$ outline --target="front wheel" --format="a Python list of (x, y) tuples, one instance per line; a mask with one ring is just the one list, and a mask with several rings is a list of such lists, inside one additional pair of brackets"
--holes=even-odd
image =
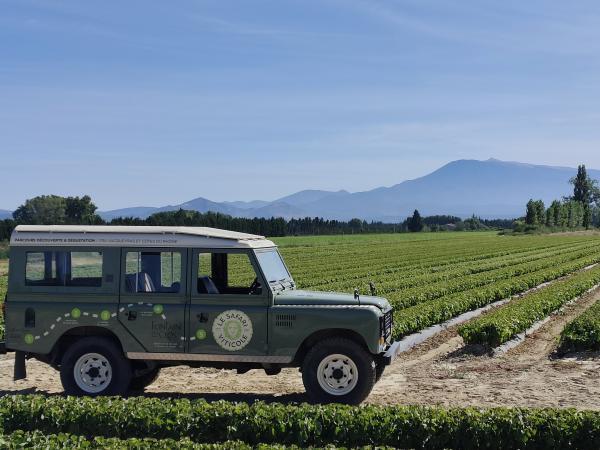
[(124, 357), (122, 352), (114, 342), (108, 339), (100, 337), (85, 337), (71, 345), (64, 354), (61, 362), (60, 373), (61, 381), (66, 394), (79, 396), (86, 395), (92, 396), (107, 395), (122, 395), (126, 393), (131, 380), (131, 366), (128, 360)]
[(368, 397), (375, 383), (376, 373), (376, 366), (373, 356), (361, 346), (352, 340), (341, 338), (332, 338), (323, 341), (311, 348), (304, 360), (302, 368), (302, 374), (304, 386), (311, 401), (318, 403), (337, 403), (358, 404)]
[(377, 384), (381, 378), (383, 374), (386, 367), (385, 363), (380, 359), (375, 361), (375, 365), (376, 363), (376, 374), (375, 381)]

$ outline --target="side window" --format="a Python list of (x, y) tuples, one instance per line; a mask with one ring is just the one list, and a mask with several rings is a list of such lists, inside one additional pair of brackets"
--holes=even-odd
[(56, 273), (56, 267), (54, 255), (54, 252), (27, 252), (26, 259), (26, 285), (44, 285), (49, 286), (57, 284)]
[(125, 290), (130, 293), (181, 293), (181, 252), (141, 251), (137, 252), (127, 252), (126, 257)]
[(254, 281), (256, 277), (256, 273), (247, 254), (228, 254), (227, 274), (228, 286), (232, 287), (241, 288), (250, 286)]
[(25, 279), (28, 286), (67, 286), (90, 287), (98, 287), (102, 286), (103, 258), (102, 252), (60, 252), (51, 252), (27, 252), (26, 259)]
[(257, 280), (257, 275), (248, 255), (244, 253), (226, 253), (204, 252), (198, 255), (198, 268), (197, 291), (200, 294), (241, 294), (258, 295), (262, 293), (262, 289)]
[(71, 266), (70, 271), (70, 276), (67, 280), (67, 285), (74, 286), (94, 286), (99, 287), (102, 283), (103, 263), (102, 252), (70, 252), (70, 259)]

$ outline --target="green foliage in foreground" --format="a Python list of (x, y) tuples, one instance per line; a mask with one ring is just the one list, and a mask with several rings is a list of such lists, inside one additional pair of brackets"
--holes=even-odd
[(494, 347), (506, 342), (518, 334), (526, 330), (538, 321), (543, 319), (569, 301), (582, 294), (600, 282), (600, 267), (596, 267), (591, 270), (575, 274), (565, 280), (557, 282), (540, 290), (525, 296), (491, 312), (460, 327), (458, 331), (466, 342), (472, 344), (483, 344)]
[(36, 431), (46, 434), (67, 433), (91, 438), (100, 436), (127, 439), (188, 439), (194, 442), (211, 443), (239, 441), (254, 445), (259, 443), (307, 446), (352, 446), (376, 445), (408, 448), (447, 449), (501, 448), (505, 449), (600, 448), (600, 412), (553, 409), (477, 409), (473, 408), (453, 409), (413, 406), (373, 406), (353, 407), (341, 405), (291, 405), (255, 403), (254, 404), (219, 402), (209, 403), (203, 400), (135, 398), (75, 398), (32, 396), (7, 396), (0, 398), (0, 422), (6, 434), (17, 430)]
[[(31, 432), (17, 431), (10, 434), (0, 436), (0, 449), (12, 449), (31, 448), (51, 450), (58, 449), (137, 449), (151, 448), (158, 450), (214, 450), (219, 449), (230, 450), (251, 450), (252, 446), (239, 442), (232, 442), (213, 444), (203, 444), (195, 443), (187, 439), (178, 440), (168, 439), (160, 440), (149, 438), (136, 438), (126, 439), (95, 437), (89, 439), (83, 436), (63, 433), (46, 435), (38, 431)], [(258, 448), (277, 448), (268, 446)]]
[(179, 440), (169, 439), (137, 438), (124, 439), (99, 437), (89, 438), (82, 436), (64, 433), (46, 435), (38, 431), (29, 432), (21, 431), (16, 431), (10, 434), (0, 436), (0, 449), (13, 449), (32, 448), (49, 450), (62, 449), (81, 449), (98, 450), (102, 449), (115, 450), (136, 449), (173, 450), (250, 450), (255, 448), (260, 450), (281, 449), (295, 449), (300, 447), (262, 444), (254, 446), (238, 441), (230, 441), (222, 443), (196, 443), (187, 438)]
[(593, 305), (578, 317), (567, 325), (562, 331), (559, 348), (561, 352), (585, 350), (600, 350), (600, 301)]

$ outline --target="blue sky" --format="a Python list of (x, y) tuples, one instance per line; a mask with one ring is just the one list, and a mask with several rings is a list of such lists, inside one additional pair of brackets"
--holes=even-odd
[(451, 160), (496, 158), (543, 164), (600, 167), (600, 3), (593, 1), (434, 1), (424, 0), (180, 1), (176, 2), (122, 1), (0, 0), (0, 179), (3, 185), (0, 208), (13, 209), (30, 196), (51, 193), (66, 195), (90, 194), (102, 210), (143, 204), (153, 206), (177, 203), (199, 196), (217, 200), (273, 199), (305, 188), (364, 190), (421, 176)]

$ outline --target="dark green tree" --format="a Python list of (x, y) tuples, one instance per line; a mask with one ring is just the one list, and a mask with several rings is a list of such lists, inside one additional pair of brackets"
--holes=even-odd
[(96, 205), (92, 202), (90, 196), (85, 195), (82, 197), (67, 197), (65, 200), (65, 222), (68, 224), (102, 224), (102, 219), (95, 213), (97, 209)]
[(13, 217), (17, 223), (24, 224), (65, 224), (65, 215), (66, 203), (65, 198), (54, 195), (43, 195), (29, 199), (22, 205), (17, 208), (13, 213)]
[(532, 199), (531, 199), (527, 202), (526, 206), (526, 210), (525, 223), (528, 225), (536, 225), (537, 223), (537, 213), (536, 202)]
[(560, 210), (561, 212), (561, 202), (557, 200), (554, 200), (549, 207), (546, 212), (546, 226), (551, 227), (557, 227), (561, 225)]
[(583, 205), (583, 209), (582, 226), (588, 229), (589, 229), (592, 223), (592, 218), (591, 205), (589, 204), (585, 204)]
[(573, 186), (573, 196), (569, 199), (580, 203), (583, 207), (581, 225), (587, 228), (589, 228), (592, 223), (592, 213), (591, 208), (593, 203), (598, 203), (600, 199), (600, 191), (597, 180), (592, 179), (588, 176), (585, 165), (579, 165), (577, 175), (570, 180), (570, 182)]
[(418, 232), (422, 231), (424, 226), (422, 217), (421, 216), (418, 210), (415, 209), (413, 216), (409, 219), (407, 224), (409, 231), (414, 232)]
[(544, 225), (546, 222), (546, 212), (544, 202), (540, 200), (535, 201), (531, 198), (526, 205), (526, 211), (525, 224), (532, 226)]
[(14, 221), (20, 224), (42, 224), (46, 225), (59, 224), (103, 224), (102, 220), (95, 212), (97, 208), (92, 201), (90, 197), (86, 195), (82, 197), (65, 197), (54, 195), (42, 195), (27, 200), (13, 212)]
[(0, 242), (2, 241), (9, 240), (12, 232), (16, 225), (15, 221), (11, 219), (3, 219), (5, 220), (0, 220)]
[(585, 165), (579, 165), (577, 174), (575, 177), (571, 178), (570, 183), (573, 184), (573, 193), (572, 200), (580, 202), (584, 204), (589, 204), (591, 201), (591, 192), (593, 185), (592, 180), (588, 177)]
[(538, 199), (535, 203), (536, 217), (536, 224), (539, 225), (544, 225), (546, 216), (545, 211), (545, 205), (543, 201)]

